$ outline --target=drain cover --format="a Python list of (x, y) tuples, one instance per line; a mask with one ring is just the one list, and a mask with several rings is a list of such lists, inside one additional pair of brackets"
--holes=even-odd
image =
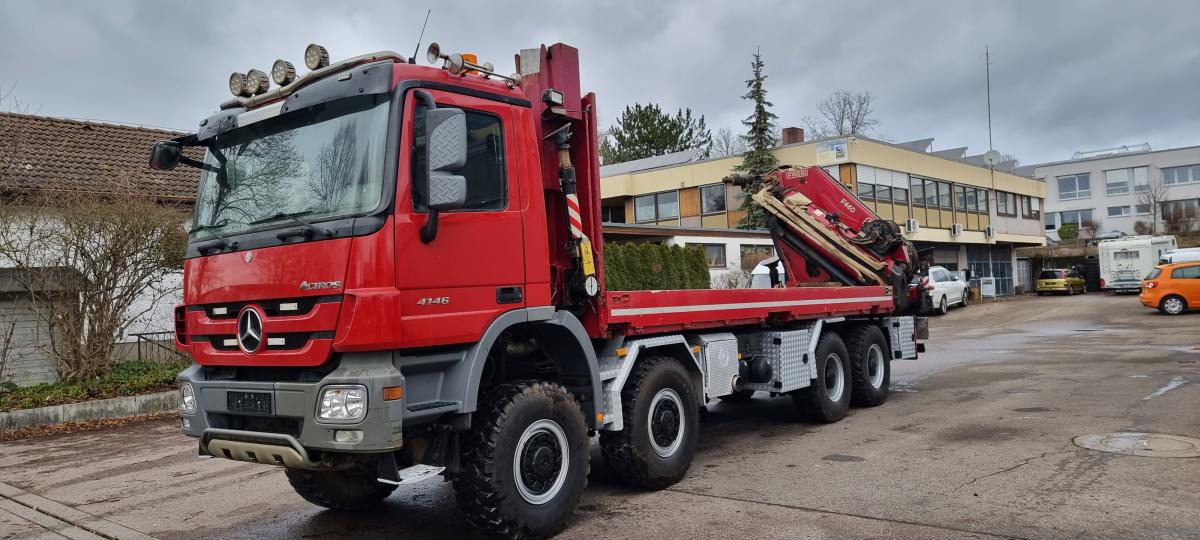
[(1081, 435), (1073, 440), (1075, 444), (1083, 448), (1107, 452), (1146, 457), (1179, 458), (1191, 458), (1200, 457), (1200, 439), (1164, 434), (1129, 432)]

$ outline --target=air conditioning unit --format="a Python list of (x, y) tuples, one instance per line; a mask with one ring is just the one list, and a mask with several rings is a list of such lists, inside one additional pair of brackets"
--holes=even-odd
[(920, 226), (918, 220), (913, 218), (906, 219), (905, 228), (907, 233), (915, 233), (920, 230)]
[(985, 238), (994, 238), (995, 234), (994, 227), (990, 226), (986, 226), (984, 233), (985, 234)]
[(963, 231), (963, 225), (955, 223), (951, 225), (950, 232), (951, 236), (960, 236)]

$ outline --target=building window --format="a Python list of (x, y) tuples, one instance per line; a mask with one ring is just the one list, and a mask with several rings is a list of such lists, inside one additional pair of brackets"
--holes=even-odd
[(1180, 219), (1186, 219), (1190, 220), (1196, 218), (1200, 211), (1200, 199), (1191, 199), (1187, 200), (1171, 201), (1162, 203), (1161, 210), (1161, 218), (1165, 220)]
[(961, 185), (955, 185), (953, 189), (954, 189), (955, 201), (955, 208), (959, 210), (967, 209), (966, 202), (966, 188)]
[(872, 199), (875, 197), (874, 190), (875, 186), (873, 184), (862, 182), (857, 182), (857, 194), (860, 199)]
[(1016, 196), (1012, 193), (998, 191), (996, 194), (997, 215), (1010, 216), (1014, 217), (1017, 215)]
[(974, 188), (965, 188), (965, 192), (966, 202), (963, 209), (973, 212), (977, 212), (978, 190)]
[(1139, 204), (1135, 205), (1136, 215), (1149, 215), (1151, 211), (1150, 204)]
[(704, 186), (700, 188), (702, 213), (706, 214), (722, 213), (726, 211), (726, 190), (724, 184), (714, 184), (712, 185)]
[(924, 196), (923, 179), (916, 177), (911, 177), (910, 184), (910, 190), (912, 202), (914, 204), (924, 205)]
[(1148, 187), (1148, 167), (1141, 167), (1118, 169), (1104, 171), (1105, 179), (1106, 195), (1117, 195), (1130, 193), (1130, 181), (1133, 180), (1136, 191), (1140, 192), (1145, 191)]
[(949, 183), (945, 182), (937, 182), (938, 192), (938, 203), (941, 208), (950, 209), (952, 208), (952, 202), (951, 187)]
[(1021, 195), (1019, 199), (1022, 210), (1022, 216), (1026, 219), (1040, 219), (1040, 200), (1029, 196)]
[(890, 186), (880, 185), (876, 185), (875, 190), (875, 195), (876, 199), (882, 202), (889, 202), (892, 198), (892, 189)]
[(625, 223), (625, 209), (624, 205), (615, 205), (611, 206), (602, 206), (602, 222), (609, 223)]
[(1087, 210), (1065, 211), (1059, 212), (1061, 224), (1063, 225), (1070, 224), (1082, 225), (1083, 223), (1092, 221), (1092, 209)]
[(977, 189), (977, 193), (976, 210), (981, 213), (985, 214), (989, 213), (988, 192), (986, 189)]
[(1111, 206), (1107, 208), (1107, 217), (1111, 218), (1116, 217), (1127, 217), (1131, 215), (1130, 206)]
[(1131, 169), (1134, 182), (1134, 188), (1135, 192), (1142, 193), (1149, 190), (1149, 169), (1146, 165), (1142, 167), (1136, 167)]
[(702, 244), (705, 254), (708, 259), (709, 268), (726, 268), (726, 244)]
[(635, 210), (635, 219), (638, 223), (677, 218), (679, 214), (678, 191), (670, 191), (661, 193), (640, 196), (636, 197), (634, 202)]
[(1081, 173), (1081, 174), (1062, 176), (1057, 177), (1058, 187), (1058, 200), (1070, 200), (1090, 197), (1090, 178), (1088, 173)]
[(1161, 169), (1164, 184), (1170, 185), (1200, 182), (1200, 164), (1166, 168)]
[(938, 183), (933, 180), (924, 180), (925, 205), (929, 208), (936, 208), (938, 205)]
[(774, 247), (767, 245), (740, 245), (741, 269), (748, 272), (753, 270), (756, 265), (764, 260), (774, 256)]
[(1056, 223), (1056, 213), (1050, 212), (1045, 213), (1045, 230), (1054, 230), (1057, 228)]
[(907, 205), (909, 202), (909, 193), (908, 189), (900, 187), (893, 187), (892, 192), (893, 200), (898, 204)]

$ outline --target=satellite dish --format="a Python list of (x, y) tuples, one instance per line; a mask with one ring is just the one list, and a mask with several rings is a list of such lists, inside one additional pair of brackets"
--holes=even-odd
[(984, 159), (985, 163), (989, 166), (994, 166), (1000, 162), (1002, 158), (1001, 154), (995, 150), (988, 150), (984, 155)]

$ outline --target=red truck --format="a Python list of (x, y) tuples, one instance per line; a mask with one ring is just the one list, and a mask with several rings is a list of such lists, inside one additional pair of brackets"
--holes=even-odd
[[(184, 269), (184, 302), (175, 309), (175, 344), (195, 361), (179, 378), (182, 431), (198, 440), (199, 455), (281, 466), (300, 497), (326, 508), (354, 510), (375, 506), (398, 486), (441, 475), (451, 480), (470, 523), (499, 535), (546, 536), (565, 527), (588, 480), (590, 439), (597, 434), (606, 463), (624, 482), (650, 489), (667, 487), (685, 476), (696, 448), (700, 412), (714, 399), (744, 399), (756, 392), (791, 397), (804, 417), (824, 422), (841, 420), (851, 402), (873, 407), (888, 397), (891, 359), (915, 359), (927, 332), (923, 319), (910, 314), (918, 297), (916, 255), (904, 237), (819, 168), (782, 168), (765, 177), (730, 176), (729, 182), (764, 185), (754, 198), (769, 208), (771, 232), (787, 276), (770, 289), (605, 291), (595, 95), (581, 93), (577, 49), (561, 44), (520, 51), (510, 78), (466, 54), (445, 54), (433, 44), (425, 67), (390, 51), (330, 63), (326, 50), (314, 44), (305, 49), (306, 75), (279, 59), (269, 74), (255, 70), (230, 76), (231, 98), (193, 134), (154, 144), (149, 166), (167, 170), (182, 163), (202, 170)], [(187, 148), (204, 147), (203, 160)]]

